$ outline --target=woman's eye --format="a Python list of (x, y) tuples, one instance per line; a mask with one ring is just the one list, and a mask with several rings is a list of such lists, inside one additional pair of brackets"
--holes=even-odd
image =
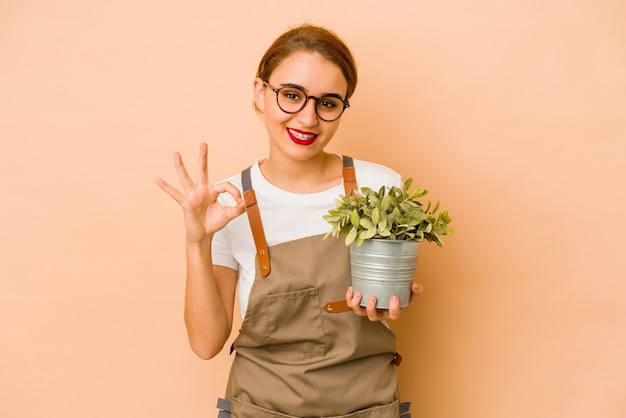
[(334, 99), (321, 98), (318, 102), (318, 105), (326, 109), (333, 109), (339, 106), (339, 103)]
[(283, 96), (287, 99), (293, 101), (300, 101), (301, 99), (301, 94), (298, 92), (291, 90), (293, 91), (287, 91), (283, 92)]

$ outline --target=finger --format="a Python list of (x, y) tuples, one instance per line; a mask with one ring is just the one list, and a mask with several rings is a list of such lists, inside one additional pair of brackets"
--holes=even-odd
[(413, 296), (414, 295), (419, 295), (423, 293), (424, 292), (424, 288), (421, 284), (417, 283), (413, 282), (415, 283), (412, 283), (412, 288), (411, 288)]
[(184, 164), (180, 153), (176, 152), (173, 155), (174, 164), (177, 171), (178, 176), (184, 189), (188, 193), (193, 190), (195, 186)]
[(242, 198), (240, 190), (231, 183), (229, 182), (225, 182), (223, 183), (219, 183), (214, 185), (209, 188), (210, 193), (213, 199), (217, 199), (217, 196), (222, 193), (227, 193), (231, 195), (235, 201), (235, 205), (229, 206), (225, 205), (221, 205), (226, 216), (229, 221), (240, 215), (246, 211), (246, 202)]
[(359, 316), (367, 316), (367, 312), (366, 312), (365, 308), (361, 307), (360, 304), (362, 296), (359, 292), (354, 292), (352, 287), (350, 287), (346, 293), (346, 301), (349, 307), (353, 309), (354, 313)]
[(389, 305), (388, 316), (389, 319), (396, 320), (400, 318), (401, 311), (400, 306), (399, 298), (396, 296), (392, 296), (390, 299)]
[(362, 294), (358, 292), (355, 292), (351, 291), (351, 297), (348, 301), (349, 306), (354, 310), (358, 310), (360, 311), (362, 307), (361, 308), (360, 303), (362, 298)]
[(208, 147), (206, 143), (200, 143), (200, 149), (198, 159), (198, 163), (197, 182), (198, 186), (208, 186), (209, 184), (207, 163)]
[(381, 313), (377, 311), (376, 306), (376, 297), (372, 296), (368, 298), (366, 309), (367, 317), (372, 321), (377, 321), (381, 319)]
[(155, 183), (164, 191), (176, 201), (180, 204), (184, 201), (185, 197), (183, 194), (176, 189), (160, 178), (156, 178)]
[(242, 198), (240, 190), (230, 182), (224, 182), (222, 183), (218, 183), (210, 187), (218, 194), (223, 193), (227, 193), (231, 195), (235, 200), (238, 203), (242, 202)]

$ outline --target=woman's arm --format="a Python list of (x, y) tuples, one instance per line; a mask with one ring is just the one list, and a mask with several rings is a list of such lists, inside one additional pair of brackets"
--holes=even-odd
[(229, 337), (232, 327), (237, 275), (236, 271), (226, 267), (212, 265), (210, 246), (186, 243), (187, 263), (187, 275), (186, 280), (184, 317), (188, 336), (191, 347), (195, 354), (204, 359), (210, 359), (219, 353)]
[[(189, 340), (193, 351), (203, 359), (213, 358), (222, 348), (229, 336), (232, 325), (233, 312), (237, 275), (234, 270), (224, 267), (214, 267), (212, 263), (211, 246), (214, 233), (223, 228), (230, 221), (245, 211), (245, 203), (238, 188), (230, 183), (224, 183), (209, 185), (207, 165), (207, 144), (201, 144), (200, 149), (196, 183), (191, 179), (179, 153), (174, 154), (174, 162), (183, 190), (179, 191), (160, 178), (156, 180), (157, 184), (180, 205), (183, 211), (186, 231), (186, 253), (187, 271), (185, 297), (185, 319)], [(224, 206), (217, 200), (220, 193), (230, 193), (237, 203), (233, 206)]]

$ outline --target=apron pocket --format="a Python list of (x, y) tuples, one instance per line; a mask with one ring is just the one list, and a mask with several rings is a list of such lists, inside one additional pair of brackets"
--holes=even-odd
[(265, 300), (268, 319), (268, 339), (273, 348), (300, 352), (312, 355), (324, 355), (326, 351), (326, 343), (322, 319), (322, 314), (318, 288), (310, 288), (303, 290), (285, 293), (265, 295)]
[(237, 399), (233, 399), (232, 404), (232, 414), (233, 418), (298, 418), (293, 416), (269, 410)]

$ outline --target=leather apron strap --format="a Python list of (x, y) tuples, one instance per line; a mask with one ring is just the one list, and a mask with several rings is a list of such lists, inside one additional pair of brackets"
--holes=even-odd
[(345, 194), (346, 196), (358, 190), (357, 187), (356, 176), (352, 157), (347, 156), (343, 156), (343, 177)]
[(247, 211), (257, 252), (256, 252), (259, 263), (260, 273), (264, 278), (270, 274), (271, 268), (268, 249), (255, 194), (251, 184), (250, 166), (241, 173), (243, 193), (247, 208)]

